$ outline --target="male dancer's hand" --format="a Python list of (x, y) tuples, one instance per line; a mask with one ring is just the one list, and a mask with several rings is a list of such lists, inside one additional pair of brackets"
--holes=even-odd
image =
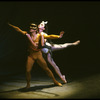
[(8, 22), (7, 24), (10, 26), (13, 26)]
[(60, 33), (60, 37), (61, 39), (64, 33), (64, 31), (61, 31)]

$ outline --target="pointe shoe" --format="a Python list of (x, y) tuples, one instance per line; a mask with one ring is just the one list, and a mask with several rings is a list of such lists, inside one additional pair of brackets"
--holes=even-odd
[(64, 83), (68, 83), (67, 82), (65, 78), (65, 75), (62, 76), (62, 80)]
[(80, 43), (80, 40), (77, 41), (72, 44), (77, 45)]

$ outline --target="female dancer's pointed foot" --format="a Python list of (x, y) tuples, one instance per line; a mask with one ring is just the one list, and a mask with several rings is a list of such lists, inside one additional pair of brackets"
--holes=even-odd
[(75, 42), (74, 41), (73, 45), (78, 45), (80, 42), (80, 40), (79, 40)]
[(56, 81), (56, 82), (53, 83), (58, 86), (62, 86), (62, 84)]
[(67, 83), (65, 76), (64, 74), (62, 77), (62, 81), (65, 83)]

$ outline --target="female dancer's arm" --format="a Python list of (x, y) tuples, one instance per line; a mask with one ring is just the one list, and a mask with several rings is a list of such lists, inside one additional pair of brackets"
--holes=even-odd
[(26, 34), (26, 35), (31, 43), (34, 47), (35, 47), (39, 46), (34, 42), (29, 34)]

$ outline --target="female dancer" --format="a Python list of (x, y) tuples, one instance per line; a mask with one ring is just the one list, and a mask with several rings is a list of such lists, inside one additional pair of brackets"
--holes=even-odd
[[(51, 65), (54, 69), (60, 78), (64, 83), (67, 83), (65, 76), (66, 75), (62, 75), (60, 69), (59, 68), (54, 61), (52, 57), (52, 51), (61, 50), (70, 46), (75, 45), (77, 45), (81, 42), (79, 40), (73, 43), (69, 43), (59, 44), (49, 44), (51, 43), (47, 42), (47, 39), (44, 39), (42, 36), (42, 41), (43, 39), (42, 44), (42, 52), (45, 54), (47, 54), (47, 60)], [(41, 36), (45, 34), (46, 35), (48, 35), (44, 32), (43, 32), (45, 29), (45, 24), (46, 24), (48, 23), (43, 21), (38, 25), (39, 31), (39, 32), (41, 35)], [(63, 30), (62, 33), (64, 33)]]

